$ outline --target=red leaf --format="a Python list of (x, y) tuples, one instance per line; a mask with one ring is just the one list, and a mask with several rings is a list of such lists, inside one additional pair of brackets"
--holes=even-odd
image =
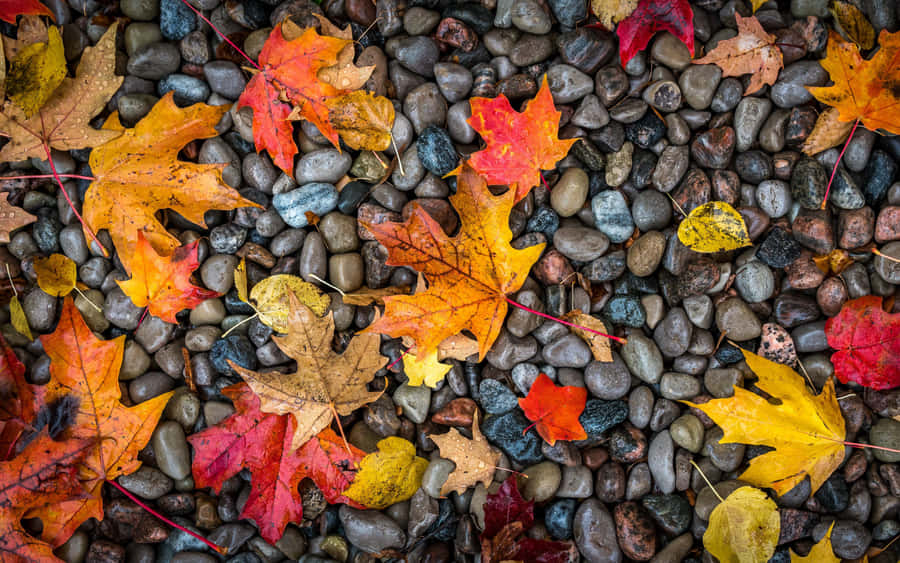
[(55, 21), (55, 16), (51, 10), (37, 0), (0, 0), (0, 20), (16, 25), (16, 17), (19, 15), (29, 15), (48, 16)]
[(571, 386), (557, 387), (547, 375), (540, 373), (525, 399), (519, 399), (519, 404), (527, 418), (535, 423), (538, 434), (551, 445), (555, 444), (556, 440), (579, 440), (586, 439), (587, 435), (578, 419), (584, 410), (587, 397), (587, 388)]
[(688, 48), (693, 57), (694, 51), (694, 39), (693, 12), (687, 0), (641, 0), (634, 12), (618, 24), (616, 31), (619, 38), (620, 48), (620, 61), (623, 66), (638, 52), (645, 48), (653, 36), (659, 31), (668, 31), (683, 42)]
[(530, 528), (534, 521), (534, 502), (524, 500), (518, 489), (515, 476), (510, 476), (502, 484), (497, 493), (488, 495), (484, 505), (485, 525), (481, 538), (491, 538), (509, 523), (517, 521), (522, 523), (524, 528)]
[(195, 449), (193, 473), (197, 486), (219, 490), (224, 482), (245, 467), (252, 472), (251, 493), (241, 514), (241, 518), (252, 518), (260, 529), (260, 535), (271, 544), (280, 539), (288, 522), (301, 522), (302, 506), (298, 486), (301, 480), (309, 476), (321, 490), (326, 500), (331, 503), (342, 502), (358, 508), (363, 507), (341, 495), (355, 477), (357, 464), (366, 454), (353, 446), (347, 454), (342, 440), (332, 430), (326, 430), (294, 451), (290, 450), (296, 422), (291, 415), (277, 415), (261, 412), (258, 398), (246, 383), (241, 383), (225, 388), (222, 392), (233, 400), (237, 412), (220, 423), (187, 438)]
[(10, 459), (14, 452), (16, 442), (26, 428), (30, 428), (30, 423), (34, 421), (37, 414), (36, 406), (43, 402), (44, 387), (28, 384), (24, 377), (25, 367), (20, 361), (4, 339), (0, 336), (0, 461)]
[(516, 556), (516, 560), (520, 560), (526, 563), (568, 563), (569, 561), (578, 560), (577, 551), (571, 543), (530, 538), (526, 537), (518, 540), (518, 550)]
[(866, 296), (845, 303), (839, 314), (826, 322), (825, 330), (829, 346), (837, 350), (831, 357), (836, 375), (841, 382), (853, 381), (867, 387), (878, 390), (888, 389), (900, 386), (900, 313), (893, 314), (885, 312), (882, 307), (882, 297)]

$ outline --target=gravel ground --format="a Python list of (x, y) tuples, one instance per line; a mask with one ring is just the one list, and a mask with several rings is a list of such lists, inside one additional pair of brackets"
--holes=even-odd
[[(0, 248), (14, 275), (33, 283), (33, 258), (59, 251), (74, 260), (87, 297), (103, 306), (102, 313), (77, 300), (88, 325), (105, 338), (128, 335), (121, 381), (124, 402), (138, 403), (176, 389), (137, 473), (118, 481), (163, 513), (230, 549), (227, 562), (371, 561), (380, 549), (408, 550), (408, 562), (476, 561), (485, 490), (482, 486), (443, 500), (438, 492), (454, 464), (441, 458), (427, 434), (447, 429), (432, 418), (458, 417), (473, 401), (484, 414), (483, 432), (504, 454), (500, 465), (529, 475), (522, 494), (537, 502), (538, 524), (529, 534), (574, 541), (585, 562), (620, 561), (653, 536), (657, 562), (712, 561), (700, 541), (716, 499), (689, 462), (693, 459), (721, 493), (740, 486), (736, 478), (761, 448), (718, 444), (723, 431), (677, 400), (728, 396), (750, 373), (734, 346), (716, 344), (723, 333), (751, 351), (789, 336), (794, 346), (779, 348), (787, 362), (799, 360), (817, 387), (834, 373), (823, 325), (849, 299), (871, 294), (892, 298), (900, 281), (900, 267), (855, 249), (874, 241), (882, 253), (900, 259), (900, 140), (857, 129), (844, 157), (825, 211), (818, 210), (838, 149), (807, 158), (798, 151), (821, 109), (803, 86), (827, 84), (828, 76), (819, 63), (827, 39), (826, 0), (769, 1), (756, 15), (766, 29), (791, 40), (778, 81), (751, 97), (741, 97), (749, 77), (723, 79), (717, 66), (692, 64), (686, 47), (664, 33), (622, 68), (614, 35), (580, 26), (586, 18), (586, 0), (484, 0), (481, 4), (431, 0), (325, 0), (321, 6), (306, 0), (190, 0), (255, 58), (273, 25), (285, 17), (312, 26), (315, 12), (353, 28), (360, 62), (377, 66), (366, 87), (393, 100), (398, 111), (393, 133), (404, 168), (379, 185), (382, 167), (372, 155), (336, 150), (307, 122), (295, 127), (301, 153), (292, 179), (253, 149), (250, 110), (232, 108), (219, 125), (220, 137), (190, 143), (182, 156), (203, 163), (227, 163), (225, 181), (266, 208), (207, 213), (208, 232), (169, 212), (166, 226), (184, 242), (201, 239), (201, 285), (224, 294), (180, 315), (178, 326), (142, 314), (114, 283), (126, 278), (117, 260), (92, 253), (74, 216), (54, 185), (43, 180), (2, 182), (14, 201), (40, 218)], [(459, 223), (447, 200), (452, 187), (435, 172), (455, 167), (457, 155), (427, 150), (449, 136), (461, 156), (478, 149), (479, 138), (467, 123), (470, 96), (508, 95), (515, 106), (534, 95), (545, 72), (562, 116), (561, 137), (582, 139), (556, 169), (516, 207), (509, 222), (518, 244), (549, 243), (516, 301), (559, 316), (574, 307), (600, 316), (630, 343), (615, 350), (613, 363), (595, 363), (585, 343), (562, 326), (513, 309), (502, 333), (484, 362), (457, 362), (438, 389), (400, 387), (406, 378), (398, 368), (388, 374), (389, 390), (371, 406), (341, 420), (351, 442), (367, 452), (383, 437), (398, 435), (413, 441), (430, 464), (416, 496), (378, 512), (326, 505), (312, 483), (302, 483), (305, 520), (272, 546), (258, 536), (254, 523), (237, 518), (250, 490), (248, 471), (230, 479), (219, 496), (194, 487), (187, 436), (224, 419), (234, 410), (219, 390), (238, 381), (226, 359), (253, 369), (291, 367), (271, 339), (272, 331), (254, 319), (222, 339), (223, 333), (253, 313), (233, 288), (233, 268), (246, 256), (251, 284), (278, 272), (323, 279), (345, 291), (415, 283), (413, 270), (385, 266), (386, 253), (355, 220), (398, 219), (412, 200), (420, 201), (448, 231)], [(126, 81), (109, 104), (127, 127), (137, 122), (165, 92), (174, 90), (177, 103), (234, 104), (249, 79), (240, 59), (179, 0), (120, 0), (118, 5), (90, 0), (46, 0), (61, 27), (70, 60), (99, 38), (112, 17), (124, 16), (118, 66)], [(807, 481), (777, 500), (782, 510), (782, 537), (774, 561), (789, 561), (788, 548), (804, 553), (836, 521), (833, 539), (836, 555), (853, 560), (900, 534), (900, 454), (855, 450), (813, 497)], [(59, 552), (68, 561), (209, 563), (221, 559), (196, 540), (145, 516), (133, 503), (107, 487), (106, 519), (85, 524)], [(589, 399), (609, 402), (588, 416), (597, 431), (586, 441), (549, 446), (521, 430), (529, 424), (515, 405), (541, 371), (560, 384), (587, 386)], [(728, 201), (743, 214), (755, 246), (734, 252), (700, 256), (678, 243), (672, 199), (687, 211), (709, 200)], [(899, 447), (900, 390), (878, 392), (840, 383), (837, 392), (848, 427), (848, 440)], [(736, 35), (734, 13), (750, 14), (747, 0), (693, 1), (698, 50)], [(61, 302), (29, 284), (22, 302), (31, 327), (38, 334), (53, 331)], [(2, 333), (26, 362), (31, 383), (47, 382), (49, 361), (38, 341), (30, 343), (12, 330), (4, 308)], [(344, 305), (335, 291), (332, 306), (340, 340), (369, 325), (374, 309)], [(858, 0), (876, 29), (897, 30), (900, 10), (894, 0)], [(811, 260), (836, 248), (850, 250), (855, 263), (838, 276), (823, 274)], [(88, 151), (54, 152), (59, 172), (86, 174)], [(30, 162), (2, 174), (49, 173), (47, 162)], [(188, 349), (197, 393), (185, 387), (183, 347)], [(393, 360), (402, 352), (401, 342), (384, 338), (381, 352)], [(819, 16), (808, 43), (798, 33), (808, 16)], [(869, 561), (897, 561), (897, 546)], [(87, 182), (65, 184), (78, 200)], [(316, 228), (307, 225), (307, 210), (322, 217)], [(574, 282), (576, 272), (591, 285), (591, 294)], [(509, 472), (497, 471), (493, 491)], [(344, 184), (335, 204), (333, 184)]]

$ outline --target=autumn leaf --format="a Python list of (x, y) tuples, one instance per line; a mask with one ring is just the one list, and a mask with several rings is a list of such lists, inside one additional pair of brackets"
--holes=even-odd
[(693, 209), (687, 217), (680, 222), (677, 233), (679, 240), (687, 247), (697, 252), (718, 252), (731, 250), (751, 245), (751, 243), (743, 217), (728, 203), (721, 201), (715, 201), (704, 204)]
[(363, 306), (375, 303), (383, 304), (383, 298), (395, 295), (407, 294), (410, 290), (410, 286), (387, 286), (389, 287), (375, 289), (364, 287), (353, 292), (343, 293), (341, 297), (344, 304), (350, 305)]
[(457, 192), (449, 198), (460, 217), (461, 226), (457, 235), (449, 237), (421, 205), (415, 201), (410, 204), (410, 217), (403, 223), (386, 222), (379, 225), (360, 221), (389, 252), (387, 264), (413, 267), (425, 275), (430, 285), (426, 291), (415, 294), (384, 297), (385, 315), (370, 325), (365, 332), (375, 332), (397, 337), (408, 336), (414, 339), (417, 354), (427, 355), (436, 349), (441, 342), (465, 329), (474, 334), (479, 346), (479, 359), (483, 359), (500, 332), (507, 310), (507, 294), (518, 291), (543, 249), (543, 243), (517, 251), (510, 244), (509, 214), (515, 201), (512, 189), (500, 196), (492, 195), (483, 179), (468, 165), (463, 165), (457, 178)]
[(71, 439), (56, 442), (44, 433), (34, 440), (18, 455), (13, 460), (0, 462), (0, 559), (5, 563), (28, 563), (61, 561), (53, 554), (51, 545), (30, 535), (22, 528), (21, 519), (30, 511), (52, 512), (85, 494), (77, 475), (77, 465), (93, 445), (89, 440)]
[(65, 78), (50, 98), (33, 117), (27, 117), (24, 111), (13, 103), (6, 103), (0, 111), (0, 135), (9, 137), (9, 141), (0, 151), (0, 161), (9, 162), (25, 160), (32, 157), (45, 161), (48, 157), (45, 145), (63, 151), (98, 146), (120, 136), (118, 131), (93, 129), (89, 124), (90, 120), (102, 110), (111, 96), (117, 91), (124, 78), (115, 74), (115, 55), (116, 25), (111, 25), (95, 46), (84, 49), (74, 78)]
[(7, 78), (8, 82), (7, 94), (14, 103), (21, 108), (25, 116), (30, 118), (45, 104), (66, 77), (66, 62), (62, 40), (58, 28), (50, 27), (48, 31), (48, 42), (29, 45), (20, 51), (17, 57), (10, 62)]
[(768, 0), (751, 0), (752, 10), (755, 13), (759, 8), (765, 4)]
[(774, 555), (780, 532), (780, 519), (775, 502), (768, 498), (764, 492), (756, 488), (743, 486), (734, 491), (715, 507), (710, 515), (708, 527), (703, 536), (703, 546), (722, 563), (755, 563), (768, 560)]
[(233, 401), (236, 413), (217, 424), (187, 438), (195, 451), (192, 468), (196, 487), (211, 487), (216, 492), (220, 491), (225, 481), (246, 468), (251, 472), (251, 491), (239, 517), (255, 520), (262, 537), (271, 544), (280, 540), (288, 522), (302, 523), (303, 511), (298, 485), (305, 478), (311, 478), (329, 503), (344, 502), (357, 507), (361, 506), (342, 496), (342, 492), (354, 479), (358, 462), (365, 456), (364, 452), (351, 446), (349, 455), (341, 439), (328, 428), (295, 451), (290, 447), (296, 423), (291, 416), (261, 413), (259, 399), (245, 382), (224, 388), (222, 393)]
[(569, 327), (571, 331), (587, 343), (591, 349), (592, 355), (595, 361), (604, 362), (613, 362), (611, 346), (611, 342), (609, 338), (593, 332), (583, 329), (587, 328), (597, 332), (608, 333), (607, 328), (602, 320), (576, 309), (569, 312), (563, 316), (563, 319), (579, 326), (573, 327)]
[(839, 275), (855, 262), (848, 251), (840, 248), (832, 250), (828, 255), (815, 256), (811, 259), (821, 271), (827, 275)]
[(883, 310), (882, 297), (870, 295), (845, 302), (838, 315), (827, 320), (825, 326), (825, 333), (830, 347), (836, 350), (831, 358), (837, 378), (843, 383), (851, 381), (876, 390), (885, 390), (900, 386), (900, 313), (888, 313)]
[(379, 151), (387, 149), (391, 144), (391, 137), (395, 114), (394, 106), (388, 98), (359, 90), (326, 100), (330, 122), (345, 143), (352, 149)]
[(14, 295), (10, 301), (10, 311), (11, 323), (14, 329), (30, 341), (34, 340), (27, 317), (22, 306), (21, 302), (18, 298), (18, 295)]
[(231, 363), (232, 368), (247, 382), (260, 399), (262, 411), (277, 414), (293, 414), (297, 423), (292, 442), (292, 448), (296, 449), (327, 427), (335, 415), (349, 415), (358, 408), (377, 399), (382, 393), (368, 391), (365, 386), (388, 361), (379, 353), (380, 337), (375, 334), (359, 335), (351, 339), (343, 354), (334, 353), (331, 346), (334, 329), (333, 315), (317, 317), (291, 293), (291, 311), (287, 322), (291, 329), (286, 335), (273, 337), (278, 348), (297, 362), (296, 372), (289, 374), (270, 372), (255, 372)]
[(557, 387), (546, 374), (540, 373), (526, 396), (518, 401), (526, 417), (533, 422), (539, 435), (552, 446), (559, 440), (582, 440), (588, 437), (578, 418), (584, 410), (588, 393), (585, 387), (567, 386)]
[[(558, 140), (560, 112), (556, 110), (548, 84), (545, 76), (541, 87), (534, 99), (527, 102), (522, 113), (515, 112), (506, 96), (502, 94), (493, 99), (474, 97), (469, 100), (472, 114), (468, 122), (484, 141), (487, 147), (471, 155), (467, 163), (491, 185), (508, 185), (515, 193), (516, 203), (526, 196), (530, 189), (541, 183), (541, 169), (553, 169), (558, 161), (564, 158), (577, 139)], [(454, 171), (460, 175), (461, 166)]]
[(739, 443), (768, 446), (775, 449), (751, 459), (749, 467), (738, 478), (758, 487), (774, 489), (780, 497), (809, 476), (813, 494), (843, 461), (845, 432), (844, 420), (836, 399), (833, 379), (827, 381), (821, 394), (815, 396), (806, 388), (804, 379), (786, 365), (775, 363), (750, 352), (742, 350), (746, 362), (758, 379), (756, 386), (780, 403), (774, 404), (761, 396), (736, 386), (732, 398), (714, 399), (702, 404), (683, 402), (704, 412), (722, 429), (724, 434), (719, 443)]
[[(327, 18), (320, 14), (312, 14), (320, 21), (320, 35), (332, 37), (348, 41), (338, 55), (334, 65), (322, 68), (317, 73), (318, 79), (331, 85), (338, 90), (357, 90), (363, 87), (375, 69), (375, 65), (359, 67), (354, 64), (353, 59), (355, 55), (355, 45), (353, 41), (352, 28), (348, 25), (341, 29), (331, 23)], [(302, 35), (303, 30), (291, 21), (286, 20), (283, 31), (286, 40), (290, 41)]]
[(408, 379), (409, 386), (419, 386), (424, 384), (434, 389), (450, 370), (452, 366), (448, 364), (442, 363), (438, 360), (438, 351), (436, 349), (427, 355), (420, 357), (410, 352), (403, 356), (404, 371)]
[(695, 64), (715, 64), (721, 68), (724, 76), (740, 76), (746, 74), (752, 75), (744, 94), (745, 96), (755, 93), (765, 85), (774, 84), (783, 65), (783, 55), (776, 43), (776, 36), (766, 33), (756, 17), (743, 17), (739, 14), (735, 13), (739, 33), (736, 37), (718, 42), (716, 47), (704, 57), (691, 61)]
[(606, 29), (612, 30), (615, 24), (621, 21), (627, 17), (634, 11), (638, 4), (638, 0), (591, 0), (590, 4), (592, 12)]
[(852, 122), (859, 119), (864, 126), (872, 131), (880, 129), (900, 135), (900, 114), (897, 110), (899, 104), (895, 85), (900, 79), (900, 32), (892, 33), (882, 30), (878, 41), (880, 48), (870, 60), (864, 60), (855, 44), (845, 41), (834, 31), (830, 32), (827, 49), (827, 56), (821, 60), (821, 65), (830, 75), (833, 85), (822, 87), (806, 87), (817, 100), (838, 110), (840, 120)]
[(791, 563), (841, 563), (841, 559), (835, 556), (833, 551), (831, 537), (835, 523), (833, 520), (825, 536), (817, 543), (812, 548), (806, 556), (799, 556), (792, 550), (790, 551), (791, 559)]
[(839, 120), (839, 112), (836, 108), (828, 107), (819, 115), (811, 133), (803, 142), (801, 149), (804, 153), (810, 156), (839, 145), (846, 141), (849, 136), (853, 123)]
[(636, 53), (644, 49), (648, 44), (651, 38), (659, 31), (668, 31), (683, 42), (693, 57), (694, 51), (694, 39), (693, 12), (687, 0), (640, 0), (636, 9), (626, 18), (619, 23), (616, 30), (619, 39), (620, 61), (623, 66), (627, 64)]
[(255, 203), (245, 199), (224, 183), (220, 174), (227, 164), (196, 164), (178, 160), (178, 152), (191, 140), (218, 136), (215, 126), (229, 107), (196, 104), (186, 108), (176, 107), (171, 91), (157, 102), (148, 114), (132, 129), (127, 129), (120, 137), (92, 150), (89, 163), (95, 179), (90, 185), (84, 197), (83, 218), (95, 232), (107, 229), (126, 272), (131, 273), (140, 230), (160, 256), (170, 256), (180, 244), (179, 240), (167, 231), (156, 215), (161, 209), (172, 209), (192, 223), (205, 227), (204, 214), (211, 209), (229, 210), (244, 207), (261, 207)]
[(17, 26), (15, 39), (5, 36), (2, 37), (3, 50), (4, 55), (7, 60), (15, 59), (20, 51), (29, 45), (36, 43), (46, 43), (49, 39), (49, 35), (48, 26), (45, 21), (41, 16), (33, 15), (26, 15), (20, 19)]
[(25, 431), (33, 429), (32, 424), (36, 419), (40, 405), (45, 404), (43, 397), (44, 386), (29, 384), (24, 377), (26, 369), (7, 342), (0, 335), (0, 461), (9, 460), (15, 453), (18, 439)]
[(379, 510), (412, 497), (420, 486), (428, 461), (415, 455), (415, 446), (407, 440), (392, 436), (379, 441), (377, 445), (378, 451), (365, 456), (360, 463), (360, 469), (353, 483), (344, 492), (344, 496), (357, 502), (366, 507)]
[(288, 320), (290, 313), (290, 295), (296, 297), (299, 302), (308, 307), (318, 316), (324, 315), (331, 303), (330, 297), (324, 294), (314, 285), (305, 281), (301, 277), (285, 274), (279, 274), (267, 277), (255, 285), (250, 293), (247, 292), (246, 261), (243, 259), (235, 270), (235, 285), (239, 298), (253, 307), (262, 323), (280, 333), (286, 333), (290, 331)]
[(48, 257), (37, 257), (34, 261), (34, 271), (38, 285), (44, 292), (55, 297), (61, 297), (69, 294), (76, 287), (77, 267), (74, 261), (64, 255), (56, 253)]
[(37, 217), (28, 213), (21, 208), (8, 202), (9, 194), (8, 192), (0, 194), (0, 243), (10, 243), (10, 234), (14, 231), (36, 221)]
[(104, 481), (134, 472), (141, 464), (136, 455), (147, 444), (172, 393), (165, 393), (128, 408), (119, 401), (121, 394), (118, 377), (124, 350), (125, 336), (102, 342), (94, 336), (75, 307), (71, 297), (65, 297), (56, 331), (39, 339), (50, 360), (50, 381), (45, 385), (46, 403), (52, 403), (69, 395), (78, 400), (78, 406), (73, 423), (61, 436), (65, 439), (87, 439), (95, 443), (79, 467), (79, 478), (90, 495), (87, 499), (68, 502), (54, 511), (39, 511), (28, 515), (41, 517), (44, 525), (43, 536), (55, 546), (61, 545), (87, 518), (103, 519), (101, 488)]
[(317, 74), (320, 69), (336, 64), (338, 55), (350, 40), (319, 35), (314, 28), (308, 28), (292, 41), (285, 38), (285, 29), (295, 24), (286, 19), (282, 24), (274, 27), (259, 56), (260, 70), (251, 78), (238, 101), (238, 107), (250, 106), (253, 110), (253, 124), (254, 142), (258, 151), (267, 150), (275, 164), (289, 175), (293, 173), (293, 162), (298, 150), (293, 138), (293, 124), (288, 118), (292, 111), (292, 105), (298, 109), (299, 116), (313, 124), (334, 146), (339, 147), (338, 133), (331, 125), (325, 100), (341, 93), (337, 88), (319, 79)]
[(478, 426), (478, 415), (476, 411), (473, 418), (472, 429), (472, 439), (464, 437), (457, 429), (453, 428), (447, 433), (438, 435), (430, 434), (429, 438), (437, 445), (443, 458), (453, 461), (456, 466), (441, 488), (441, 495), (447, 495), (454, 490), (461, 495), (470, 487), (474, 486), (480, 482), (486, 487), (490, 486), (501, 455), (500, 451), (490, 445), (481, 432)]
[(138, 231), (136, 247), (131, 260), (132, 274), (131, 279), (117, 282), (122, 291), (130, 298), (135, 306), (148, 308), (149, 313), (169, 323), (177, 324), (176, 314), (185, 309), (193, 309), (203, 301), (219, 296), (219, 293), (193, 285), (190, 279), (191, 273), (199, 267), (198, 250), (199, 240), (177, 248), (171, 256), (160, 256), (152, 247), (141, 231)]
[(511, 522), (517, 521), (522, 523), (525, 529), (530, 528), (534, 522), (534, 501), (526, 501), (519, 492), (515, 475), (511, 475), (501, 485), (496, 493), (488, 494), (484, 506), (484, 518), (485, 524), (481, 537), (493, 537), (504, 527)]
[(47, 16), (56, 21), (52, 11), (38, 0), (0, 0), (0, 20), (15, 25), (17, 16), (22, 15), (28, 15)]
[(850, 3), (836, 0), (832, 2), (829, 9), (834, 19), (836, 29), (841, 32), (851, 41), (866, 50), (871, 49), (875, 43), (875, 32), (871, 24), (859, 8)]

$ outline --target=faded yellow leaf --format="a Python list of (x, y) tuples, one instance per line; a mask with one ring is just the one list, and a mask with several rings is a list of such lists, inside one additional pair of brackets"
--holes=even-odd
[(250, 304), (248, 292), (248, 283), (246, 269), (246, 261), (243, 257), (241, 261), (235, 269), (234, 274), (234, 284), (239, 299), (245, 303)]
[(393, 105), (387, 98), (361, 90), (357, 90), (350, 93), (328, 99), (326, 103), (329, 110), (329, 120), (345, 143), (353, 149), (379, 151), (387, 149), (391, 143), (391, 131), (393, 127), (395, 112)]
[(728, 203), (720, 201), (713, 201), (695, 208), (680, 224), (677, 232), (679, 240), (686, 246), (697, 252), (708, 253), (731, 250), (747, 246), (751, 244), (745, 223), (741, 215)]
[(347, 497), (369, 508), (380, 509), (408, 499), (419, 489), (424, 472), (428, 465), (428, 461), (415, 455), (415, 446), (407, 440), (397, 437), (389, 437), (377, 443), (378, 451), (367, 455), (360, 463), (360, 469), (353, 483), (342, 493)]
[(780, 530), (780, 520), (776, 504), (759, 489), (744, 486), (734, 491), (712, 511), (707, 529), (703, 536), (704, 547), (722, 563), (756, 563), (769, 560), (775, 552)]
[(872, 48), (875, 43), (875, 32), (871, 24), (859, 8), (847, 2), (837, 0), (832, 3), (830, 9), (831, 13), (834, 18), (836, 29), (851, 41), (860, 47), (867, 50)]
[(76, 287), (77, 265), (69, 258), (61, 254), (54, 254), (46, 258), (38, 258), (34, 260), (34, 269), (38, 286), (45, 292), (55, 297), (60, 297), (68, 294)]
[(29, 326), (28, 321), (17, 295), (14, 295), (10, 302), (10, 310), (11, 324), (15, 330), (30, 340), (34, 340)]
[(299, 302), (307, 306), (319, 317), (325, 314), (330, 304), (330, 297), (319, 290), (316, 286), (305, 281), (301, 277), (284, 274), (280, 274), (266, 278), (256, 284), (250, 292), (250, 301), (254, 303), (259, 315), (260, 321), (280, 333), (287, 333), (291, 330), (288, 321), (290, 310), (290, 294), (296, 296)]
[[(585, 341), (589, 346), (596, 361), (603, 362), (609, 362), (613, 361), (610, 339), (595, 333), (580, 328), (570, 327), (570, 330)], [(583, 312), (579, 310), (573, 310), (564, 315), (563, 319), (572, 323), (604, 333), (609, 333), (603, 321)]]
[(602, 24), (610, 31), (616, 26), (614, 25), (629, 16), (637, 8), (638, 0), (591, 0), (591, 10)]
[(849, 135), (853, 125), (853, 121), (849, 122), (839, 120), (839, 111), (835, 108), (829, 107), (820, 114), (811, 133), (804, 142), (801, 148), (802, 152), (810, 156), (839, 145), (845, 141)]
[(7, 60), (11, 60), (15, 58), (21, 50), (30, 45), (36, 43), (46, 43), (48, 40), (48, 27), (41, 16), (35, 15), (25, 15), (20, 18), (17, 28), (15, 39), (6, 36), (2, 36), (3, 48), (4, 55)]
[(66, 77), (66, 64), (63, 44), (58, 28), (49, 27), (47, 43), (36, 43), (23, 48), (10, 64), (8, 75), (8, 97), (22, 109), (26, 117), (31, 117), (46, 103)]
[(472, 439), (466, 438), (454, 427), (447, 433), (437, 435), (431, 434), (429, 436), (439, 448), (442, 457), (453, 461), (456, 466), (441, 488), (441, 495), (447, 495), (453, 491), (463, 494), (470, 487), (482, 482), (485, 487), (490, 486), (501, 455), (500, 451), (490, 445), (481, 432), (478, 425), (478, 414), (476, 409), (473, 420), (472, 429)]
[(409, 380), (408, 384), (411, 386), (421, 386), (423, 383), (429, 387), (434, 388), (442, 380), (452, 367), (451, 365), (442, 363), (438, 361), (438, 353), (436, 349), (427, 356), (420, 358), (411, 353), (407, 353), (403, 358), (404, 370)]
[(390, 286), (384, 288), (376, 289), (372, 289), (365, 287), (353, 292), (342, 294), (342, 299), (345, 304), (350, 305), (363, 306), (375, 303), (383, 304), (383, 298), (388, 296), (405, 294), (409, 294), (410, 286)]
[(840, 563), (842, 560), (834, 555), (832, 546), (831, 537), (835, 523), (833, 521), (825, 536), (817, 543), (811, 549), (807, 556), (799, 556), (792, 550), (790, 551), (791, 557), (791, 563)]

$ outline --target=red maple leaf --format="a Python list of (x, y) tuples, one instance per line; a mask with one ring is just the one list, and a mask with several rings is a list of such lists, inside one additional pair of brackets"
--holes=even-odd
[(226, 480), (246, 467), (252, 473), (251, 492), (240, 517), (253, 519), (259, 528), (261, 537), (272, 544), (280, 539), (288, 522), (301, 522), (302, 506), (298, 486), (301, 480), (309, 476), (330, 503), (342, 502), (358, 508), (364, 507), (341, 495), (355, 477), (357, 464), (366, 454), (351, 445), (349, 455), (342, 440), (329, 428), (294, 451), (290, 450), (296, 422), (291, 415), (277, 415), (261, 412), (259, 399), (245, 382), (224, 388), (223, 393), (233, 400), (237, 412), (216, 426), (208, 428), (187, 438), (195, 450), (193, 474), (198, 487), (210, 487), (218, 491)]
[(688, 48), (693, 57), (694, 51), (694, 39), (693, 12), (687, 0), (641, 0), (632, 14), (620, 22), (617, 27), (616, 32), (619, 38), (620, 52), (620, 61), (623, 66), (638, 52), (644, 49), (655, 34), (659, 31), (668, 31), (683, 42)]
[(521, 113), (515, 111), (504, 94), (492, 99), (476, 97), (470, 100), (472, 115), (467, 122), (479, 133), (486, 144), (486, 148), (471, 155), (468, 163), (491, 185), (507, 185), (516, 192), (515, 201), (521, 200), (530, 189), (541, 182), (541, 169), (551, 169), (565, 156), (577, 139), (559, 140), (557, 136), (561, 112), (557, 111), (545, 76), (543, 83), (535, 98), (527, 102)]
[(55, 21), (55, 17), (52, 11), (38, 0), (0, 0), (0, 20), (15, 25), (17, 15), (29, 15), (48, 16)]
[(577, 440), (586, 439), (587, 435), (579, 420), (586, 404), (587, 388), (571, 386), (557, 387), (547, 375), (540, 373), (525, 399), (519, 399), (519, 404), (527, 418), (533, 422), (539, 435), (552, 446), (557, 440)]
[(502, 484), (497, 493), (493, 494), (488, 494), (484, 506), (485, 526), (481, 537), (493, 537), (505, 526), (511, 522), (518, 521), (522, 523), (525, 528), (530, 528), (534, 522), (534, 502), (525, 500), (521, 495), (518, 489), (515, 476), (510, 476)]
[(30, 428), (37, 414), (36, 406), (42, 403), (44, 387), (28, 384), (24, 377), (25, 368), (6, 341), (0, 336), (0, 461), (9, 459), (13, 456), (16, 443), (24, 431)]
[(882, 307), (882, 298), (870, 295), (849, 301), (844, 304), (839, 314), (826, 322), (825, 330), (829, 346), (837, 350), (831, 357), (836, 375), (841, 382), (853, 381), (867, 387), (878, 390), (888, 389), (900, 386), (900, 313), (886, 313)]

